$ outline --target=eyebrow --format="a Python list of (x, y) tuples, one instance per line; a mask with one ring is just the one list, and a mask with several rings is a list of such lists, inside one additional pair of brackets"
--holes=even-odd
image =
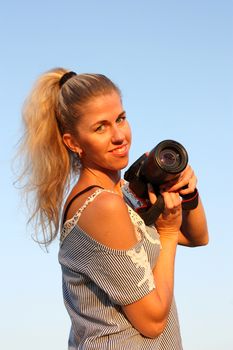
[[(106, 119), (102, 119), (104, 120), (100, 120), (93, 124), (92, 127), (94, 127), (99, 124), (106, 122)], [(116, 119), (120, 117), (125, 115), (126, 113), (125, 109), (124, 111), (121, 112), (116, 118)]]

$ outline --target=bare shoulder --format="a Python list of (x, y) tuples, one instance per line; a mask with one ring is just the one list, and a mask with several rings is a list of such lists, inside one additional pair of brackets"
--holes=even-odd
[(79, 223), (80, 227), (88, 234), (99, 242), (113, 249), (128, 249), (135, 245), (137, 241), (134, 228), (129, 215), (128, 210), (123, 198), (119, 195), (111, 192), (103, 191), (95, 199), (83, 212), (80, 218)]

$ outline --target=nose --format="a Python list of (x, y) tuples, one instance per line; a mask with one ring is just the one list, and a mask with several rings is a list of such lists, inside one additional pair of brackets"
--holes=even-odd
[(125, 138), (125, 136), (123, 131), (124, 130), (120, 129), (117, 125), (113, 127), (112, 134), (112, 139), (111, 139), (113, 144), (119, 144), (123, 143), (123, 142)]

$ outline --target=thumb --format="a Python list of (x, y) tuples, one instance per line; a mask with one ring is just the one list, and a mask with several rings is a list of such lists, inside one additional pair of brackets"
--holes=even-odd
[(154, 192), (153, 186), (149, 183), (147, 185), (149, 198), (151, 203), (154, 204), (155, 204), (156, 200), (157, 202), (157, 197), (155, 193)]

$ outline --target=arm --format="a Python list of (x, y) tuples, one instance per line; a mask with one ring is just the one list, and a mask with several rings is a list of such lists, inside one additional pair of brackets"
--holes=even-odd
[(179, 237), (179, 244), (192, 247), (199, 246), (207, 245), (209, 240), (208, 235), (208, 231), (206, 218), (203, 206), (199, 196), (198, 207), (192, 210), (183, 211), (182, 216), (182, 220), (181, 231)]
[[(200, 196), (199, 195), (198, 201), (198, 205), (195, 209), (191, 210), (183, 210), (182, 215), (182, 220), (181, 231), (179, 235), (179, 244), (192, 247), (205, 245), (208, 244), (209, 239), (208, 234), (208, 230), (206, 218), (204, 208), (202, 204)], [(181, 175), (177, 183), (166, 189), (169, 191), (176, 191), (183, 195), (191, 193), (196, 189), (197, 179), (191, 167), (187, 165), (187, 167)], [(188, 188), (183, 189), (184, 185)]]
[[(180, 199), (178, 193), (169, 193), (165, 192), (163, 195), (165, 203), (165, 209), (163, 213), (156, 221), (156, 227), (160, 235), (160, 240), (162, 248), (156, 265), (153, 271), (156, 287), (151, 294), (151, 296), (146, 297), (133, 304), (124, 307), (125, 313), (137, 329), (140, 329), (142, 334), (149, 337), (155, 337), (162, 333), (166, 325), (173, 297), (174, 287), (174, 271), (176, 250), (179, 234), (179, 228), (181, 224), (181, 210)], [(149, 186), (149, 195), (152, 203), (156, 202), (156, 197)], [(142, 314), (144, 314), (144, 318), (142, 318)]]
[(173, 237), (167, 238), (160, 236), (160, 239), (162, 247), (155, 269), (153, 271), (156, 287), (152, 292), (138, 301), (132, 304), (124, 306), (122, 308), (128, 319), (139, 332), (145, 336), (150, 338), (154, 338), (160, 335), (163, 331), (166, 325), (172, 301), (174, 289), (174, 270), (176, 250), (178, 239), (178, 232), (172, 232)]

